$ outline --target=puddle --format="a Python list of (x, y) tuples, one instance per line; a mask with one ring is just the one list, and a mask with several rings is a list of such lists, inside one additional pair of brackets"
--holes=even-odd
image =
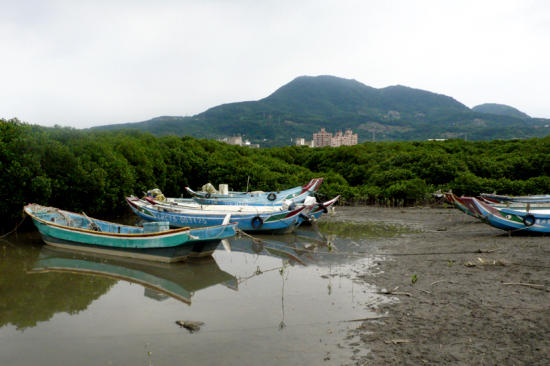
[(382, 238), (391, 238), (402, 237), (406, 235), (421, 232), (421, 228), (416, 228), (412, 226), (386, 223), (380, 222), (364, 222), (360, 223), (354, 222), (346, 222), (327, 221), (316, 224), (322, 232), (330, 233), (344, 239), (360, 240), (369, 239), (379, 240)]
[[(76, 358), (80, 365), (117, 364), (149, 365), (200, 364), (247, 365), (304, 365), (319, 364), (330, 365), (353, 364), (351, 358), (357, 351), (347, 333), (362, 323), (351, 320), (377, 316), (371, 309), (373, 302), (384, 301), (371, 285), (356, 280), (355, 275), (367, 272), (377, 259), (367, 254), (377, 241), (408, 234), (407, 228), (326, 222), (314, 227), (302, 227), (295, 234), (282, 236), (242, 236), (229, 239), (230, 252), (221, 244), (212, 257), (175, 264), (164, 264), (55, 250), (43, 245), (36, 231), (14, 235), (0, 242), (0, 342), (3, 346), (2, 365), (50, 365), (73, 364)], [(204, 322), (199, 331), (192, 333), (176, 324), (179, 319)]]

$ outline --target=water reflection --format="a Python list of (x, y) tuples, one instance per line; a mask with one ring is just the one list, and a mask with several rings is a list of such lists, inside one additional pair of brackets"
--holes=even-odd
[(140, 284), (145, 288), (144, 296), (158, 300), (163, 300), (168, 296), (189, 304), (194, 293), (203, 289), (219, 284), (234, 290), (238, 290), (238, 283), (236, 278), (220, 269), (214, 258), (210, 257), (191, 259), (183, 263), (175, 263), (171, 264), (114, 257), (98, 254), (92, 255), (69, 250), (58, 250), (44, 245), (36, 262), (29, 273), (69, 273), (77, 275), (89, 275)]
[(11, 324), (22, 331), (29, 327), (34, 327), (39, 322), (45, 322), (51, 319), (56, 313), (65, 312), (71, 314), (77, 314), (85, 309), (95, 300), (108, 291), (116, 281), (104, 278), (92, 281), (88, 278), (72, 275), (68, 273), (60, 274), (47, 273), (36, 276), (28, 276), (28, 270), (39, 257), (41, 247), (36, 245), (37, 239), (30, 233), (25, 233), (17, 236), (15, 242), (4, 240), (0, 241), (2, 248), (0, 266), (0, 328), (6, 325)]
[[(234, 237), (226, 240), (231, 251), (275, 257), (282, 259), (284, 264), (307, 266), (307, 262), (317, 262), (316, 254), (323, 252), (330, 253), (334, 235), (324, 235), (316, 229), (297, 230), (294, 233), (285, 235), (256, 235), (252, 236), (244, 234), (239, 234)], [(218, 249), (225, 248), (221, 244)]]
[[(372, 264), (371, 248), (375, 241), (388, 238), (348, 236), (347, 231), (356, 229), (344, 224), (324, 228), (321, 222), (318, 227), (301, 227), (293, 235), (275, 236), (257, 236), (261, 242), (246, 236), (236, 237), (229, 241), (230, 253), (221, 244), (209, 260), (171, 264), (153, 263), (102, 257), (96, 255), (52, 250), (44, 246), (37, 232), (9, 236), (9, 243), (0, 246), (0, 341), (8, 351), (1, 364), (11, 366), (70, 364), (76, 358), (82, 365), (113, 364), (159, 364), (198, 363), (233, 365), (253, 364), (272, 365), (348, 364), (351, 353), (350, 349), (340, 347), (348, 328), (353, 326), (348, 320), (377, 315), (369, 312), (371, 304), (383, 295), (374, 295), (374, 289), (363, 281), (356, 281), (357, 274), (363, 274)], [(205, 323), (199, 332), (192, 334), (175, 325), (176, 320), (200, 321)], [(329, 352), (331, 361), (323, 361)]]
[(363, 240), (368, 239), (375, 240), (379, 240), (383, 238), (393, 238), (405, 236), (409, 234), (421, 232), (421, 228), (408, 225), (374, 221), (358, 222), (326, 221), (317, 223), (319, 230), (326, 234), (330, 233), (332, 235), (341, 239), (358, 240)]
[[(227, 240), (231, 251), (242, 252), (256, 255), (277, 257), (283, 260), (283, 264), (287, 263), (291, 265), (298, 264), (304, 266), (316, 262), (341, 262), (353, 257), (360, 257), (366, 254), (365, 247), (366, 243), (402, 237), (417, 230), (402, 226), (385, 224), (379, 227), (371, 223), (363, 223), (329, 222), (311, 226), (301, 227), (290, 234), (284, 235), (253, 235), (239, 234)], [(222, 250), (224, 246), (220, 245), (218, 249)]]

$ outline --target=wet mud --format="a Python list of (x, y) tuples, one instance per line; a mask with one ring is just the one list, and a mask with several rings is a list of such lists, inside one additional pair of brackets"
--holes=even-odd
[[(393, 302), (365, 304), (365, 309), (376, 311), (380, 318), (358, 322), (348, 334), (345, 343), (356, 354), (350, 361), (349, 365), (432, 365), (436, 364), (459, 365), (550, 365), (550, 272), (550, 236), (509, 235), (505, 232), (491, 227), (454, 209), (446, 207), (412, 208), (340, 207), (334, 220), (349, 222), (363, 222), (370, 221), (381, 224), (403, 225), (414, 229), (409, 234), (396, 240), (384, 242), (372, 248), (372, 255), (382, 258), (374, 270), (358, 274), (359, 280), (376, 286), (383, 295)], [(365, 348), (371, 351), (365, 356)]]

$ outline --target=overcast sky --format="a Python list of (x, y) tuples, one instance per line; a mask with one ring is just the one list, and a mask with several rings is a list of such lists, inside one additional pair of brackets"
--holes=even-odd
[(56, 1), (0, 0), (0, 118), (17, 118), (28, 123), (49, 126), (58, 125), (82, 128), (99, 125), (142, 121), (164, 115), (178, 116), (195, 115), (220, 104), (262, 99), (298, 76), (330, 75), (355, 80), (376, 88), (399, 84), (450, 96), (469, 107), (484, 103), (508, 104), (533, 117), (550, 118), (550, 0), (474, 0), (364, 0), (358, 1), (288, 0), (178, 0), (156, 1), (124, 0)]

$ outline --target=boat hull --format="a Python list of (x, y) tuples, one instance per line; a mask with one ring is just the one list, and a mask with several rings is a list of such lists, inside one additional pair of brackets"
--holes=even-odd
[(505, 208), (496, 208), (473, 197), (463, 197), (462, 199), (468, 209), (476, 213), (481, 219), (485, 223), (496, 228), (511, 232), (536, 233), (546, 234), (550, 232), (550, 212), (532, 212), (524, 210), (517, 210)]
[(323, 182), (323, 178), (319, 178), (312, 180), (303, 186), (279, 192), (261, 193), (244, 193), (224, 195), (220, 194), (211, 194), (203, 192), (195, 192), (188, 188), (187, 189), (197, 203), (205, 205), (222, 205), (245, 206), (264, 206), (268, 205), (275, 206), (282, 206), (286, 200), (292, 200), (296, 203), (300, 203), (304, 202), (306, 198), (315, 193)]
[(291, 211), (287, 210), (264, 212), (260, 209), (246, 212), (241, 212), (231, 209), (212, 210), (212, 206), (206, 206), (204, 210), (200, 209), (188, 209), (152, 204), (134, 197), (126, 198), (129, 205), (136, 215), (146, 221), (168, 221), (171, 226), (178, 227), (187, 226), (195, 228), (222, 224), (229, 213), (231, 222), (236, 223), (238, 228), (243, 231), (282, 234), (290, 233), (302, 223), (312, 218), (316, 219), (328, 210), (339, 198), (339, 196), (323, 204), (319, 203), (308, 206), (303, 206)]
[[(55, 247), (67, 249), (76, 249), (82, 251), (164, 262), (170, 263), (184, 260), (190, 255), (195, 256), (208, 255), (200, 252), (204, 250), (211, 253), (210, 248), (219, 245), (221, 240), (235, 235), (236, 224), (229, 224), (192, 230), (188, 228), (149, 233), (144, 232), (143, 228), (125, 226), (94, 220), (97, 225), (103, 228), (100, 232), (78, 227), (73, 227), (56, 223), (56, 212), (38, 215), (27, 206), (25, 212), (31, 216), (34, 223), (46, 244)], [(77, 218), (81, 215), (64, 211), (58, 218)], [(117, 228), (124, 233), (114, 233), (107, 230)], [(51, 223), (43, 218), (52, 219)]]
[(480, 195), (482, 198), (497, 202), (505, 202), (528, 203), (550, 203), (550, 195), (543, 195), (521, 196), (512, 196), (491, 194), (481, 193)]
[(455, 195), (451, 192), (447, 192), (449, 193), (445, 193), (445, 197), (454, 207), (467, 214), (471, 216), (476, 218), (480, 218), (477, 213), (475, 213), (468, 209), (462, 200), (462, 199)]
[(150, 248), (146, 249), (138, 248), (131, 248), (107, 247), (99, 245), (84, 243), (77, 241), (61, 239), (57, 237), (53, 237), (41, 232), (40, 233), (44, 242), (50, 246), (63, 249), (74, 249), (85, 252), (120, 256), (137, 259), (163, 262), (170, 263), (186, 260), (190, 254), (193, 248), (191, 245), (183, 244), (175, 247), (161, 248)]
[[(153, 207), (141, 207), (130, 204), (130, 206), (136, 215), (146, 221), (152, 222), (163, 221), (168, 221), (170, 226), (198, 228), (215, 225), (221, 225), (226, 215), (225, 213), (216, 214), (210, 214), (169, 212), (157, 210)], [(237, 224), (238, 228), (243, 231), (254, 232), (261, 231), (267, 233), (286, 234), (291, 232), (303, 222), (303, 218), (299, 217), (299, 213), (290, 216), (286, 213), (274, 215), (272, 214), (259, 214), (231, 215), (231, 221)], [(252, 222), (256, 217), (260, 217), (264, 223), (258, 228), (258, 223), (255, 228)]]

